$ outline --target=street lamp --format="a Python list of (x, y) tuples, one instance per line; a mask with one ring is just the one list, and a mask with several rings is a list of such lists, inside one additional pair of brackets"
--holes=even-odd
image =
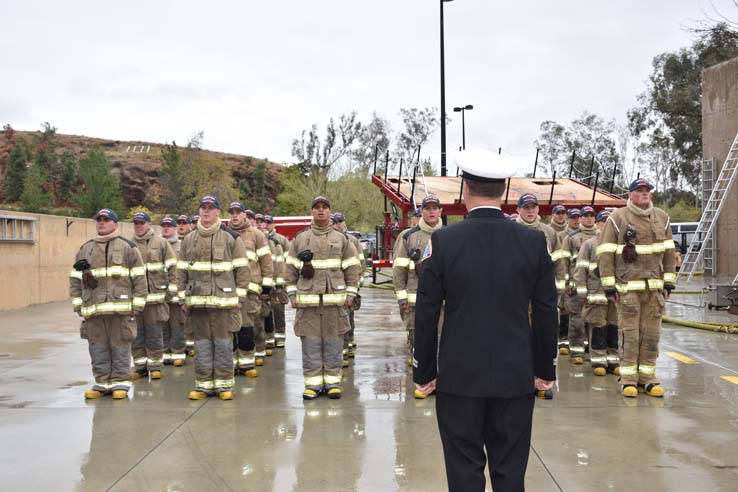
[(440, 35), (441, 87), (441, 171), (441, 176), (447, 176), (446, 157), (446, 122), (445, 99), (445, 59), (444, 36), (444, 3), (454, 1), (452, 0), (440, 0)]
[(459, 107), (454, 107), (453, 110), (455, 112), (461, 112), (462, 114), (462, 150), (465, 150), (465, 111), (468, 110), (473, 110), (473, 105), (465, 105), (467, 106)]

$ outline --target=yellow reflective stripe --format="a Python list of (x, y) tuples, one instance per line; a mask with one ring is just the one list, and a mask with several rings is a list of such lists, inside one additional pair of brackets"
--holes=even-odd
[(162, 293), (149, 293), (146, 298), (145, 302), (150, 303), (163, 302), (165, 299), (166, 294)]
[(286, 263), (293, 266), (298, 269), (302, 268), (302, 262), (298, 259), (292, 256), (287, 256), (286, 259)]
[(584, 296), (588, 294), (587, 293), (588, 291), (586, 287), (577, 287), (576, 290), (578, 295)]
[(229, 297), (207, 296), (189, 296), (184, 298), (186, 306), (199, 307), (228, 308), (237, 306), (239, 301), (238, 297)]
[(142, 297), (134, 297), (132, 301), (133, 306), (136, 307), (145, 307), (146, 301), (146, 299)]
[(564, 290), (566, 286), (566, 281), (564, 280), (557, 280), (556, 282), (556, 286), (557, 290)]
[(183, 289), (182, 291), (178, 291), (177, 294), (179, 298), (184, 299), (185, 297), (185, 292)]
[(417, 294), (415, 293), (408, 293), (408, 302), (411, 304), (416, 304)]
[(397, 301), (406, 300), (408, 296), (408, 294), (407, 290), (400, 290), (395, 292), (396, 296)]
[(176, 284), (169, 284), (167, 288), (168, 292), (171, 293), (175, 293), (177, 292), (177, 288)]
[(673, 240), (669, 239), (668, 239), (664, 241), (664, 250), (673, 249), (675, 249), (675, 245)]
[(157, 263), (145, 263), (144, 266), (147, 271), (153, 272), (160, 271), (164, 271), (165, 269), (165, 264), (160, 262), (155, 262)]
[(165, 268), (168, 270), (172, 268), (174, 266), (176, 266), (177, 262), (176, 258), (170, 258), (165, 260)]
[(324, 374), (324, 380), (325, 384), (330, 384), (334, 385), (342, 383), (341, 382), (341, 376), (330, 375), (326, 374), (325, 376)]
[[(654, 375), (656, 372), (656, 366), (648, 365), (639, 365), (638, 371), (643, 374), (650, 375)], [(622, 369), (621, 372), (622, 374)]]
[(248, 292), (247, 289), (240, 288), (236, 288), (236, 292), (238, 297), (246, 297)]
[(589, 261), (584, 260), (580, 260), (576, 263), (576, 267), (574, 268), (584, 268), (589, 269), (589, 268), (591, 264)]
[(252, 292), (256, 294), (261, 294), (262, 290), (260, 285), (253, 282), (249, 282), (248, 285), (248, 291)]
[(676, 274), (674, 273), (664, 273), (663, 277), (663, 281), (666, 283), (676, 283)]
[(233, 269), (240, 268), (248, 266), (249, 262), (248, 258), (244, 257), (242, 258), (234, 258), (231, 263)]
[(607, 304), (608, 300), (606, 296), (602, 293), (596, 293), (594, 294), (589, 294), (587, 297), (587, 302), (591, 304)]
[(320, 304), (320, 294), (297, 294), (296, 298), (296, 302), (298, 306), (316, 306)]
[(275, 282), (276, 284), (276, 286), (281, 286), (285, 284), (285, 281), (283, 277), (277, 277)]
[(185, 261), (177, 261), (176, 265), (178, 270), (188, 270), (189, 268), (189, 263)]
[(614, 253), (617, 251), (618, 245), (614, 243), (603, 243), (599, 245), (598, 245), (596, 249), (596, 252), (597, 256), (598, 256), (604, 253)]
[(663, 290), (664, 286), (664, 281), (660, 279), (648, 279), (648, 285), (649, 289), (654, 290)]
[[(139, 266), (141, 267), (136, 267), (133, 268), (129, 270), (130, 277), (146, 276), (146, 267), (144, 266)], [(115, 273), (111, 274), (115, 276)], [(122, 276), (126, 274), (120, 274)]]
[(563, 251), (561, 250), (556, 250), (552, 252), (550, 256), (551, 256), (552, 261), (557, 261), (563, 258), (564, 258)]
[[(233, 266), (233, 262), (229, 261), (227, 262), (193, 262), (188, 265), (188, 270), (197, 271), (202, 271), (225, 272), (230, 271), (234, 268)], [(239, 264), (239, 266), (244, 266), (248, 264), (246, 258), (234, 260), (240, 263), (247, 262), (242, 265)]]
[[(106, 268), (98, 268), (90, 270), (93, 276), (100, 278), (118, 276), (132, 276), (132, 270), (121, 266), (114, 266), (116, 265)], [(79, 271), (71, 271), (69, 277), (82, 280), (83, 272)], [(141, 275), (145, 273), (144, 267), (135, 267), (141, 270)]]
[(108, 302), (86, 306), (81, 306), (81, 314), (85, 317), (89, 317), (101, 313), (128, 313), (132, 311), (132, 304), (128, 301), (123, 302)]
[(257, 256), (261, 257), (271, 254), (271, 251), (269, 247), (267, 245), (256, 250), (256, 252)]
[(77, 297), (72, 299), (72, 303), (74, 307), (77, 307), (82, 306), (83, 302), (82, 298), (81, 297)]
[(322, 386), (323, 384), (323, 375), (320, 375), (316, 376), (306, 377), (304, 378), (305, 382), (305, 386)]
[(615, 286), (616, 282), (616, 280), (614, 276), (610, 276), (606, 277), (601, 277), (601, 282), (603, 287), (610, 287)]
[(204, 381), (196, 380), (195, 385), (196, 389), (203, 389), (210, 390), (214, 389), (214, 381)]
[(395, 266), (403, 268), (408, 268), (411, 263), (410, 259), (405, 257), (394, 258), (393, 266)]
[(176, 295), (171, 298), (170, 302), (175, 304), (180, 302), (180, 298)]
[(618, 284), (617, 287), (618, 292), (623, 293), (631, 292), (636, 291), (644, 291), (647, 287), (651, 290), (662, 290), (664, 287), (664, 281), (660, 279), (649, 279), (647, 280), (642, 280), (630, 281), (626, 283)]
[(607, 356), (590, 356), (590, 359), (591, 363), (595, 364), (600, 363), (606, 363), (607, 361)]
[(595, 262), (591, 262), (589, 265), (588, 270), (591, 272), (598, 268), (598, 264)]
[(348, 293), (357, 294), (358, 294), (358, 288), (354, 287), (348, 286), (346, 290), (347, 290)]
[(258, 260), (258, 257), (255, 251), (251, 250), (247, 250), (246, 253), (246, 255), (247, 259), (248, 259), (255, 262)]
[(82, 279), (82, 273), (83, 272), (74, 270), (75, 271), (71, 271), (69, 275), (70, 277), (71, 278)]
[(271, 277), (263, 277), (262, 282), (262, 286), (271, 287), (275, 286), (274, 285), (274, 279)]
[(297, 289), (296, 285), (287, 285), (286, 288), (286, 292), (289, 294), (294, 293), (298, 290)]
[(346, 302), (347, 296), (346, 292), (341, 294), (322, 294), (323, 301), (323, 305), (342, 305)]
[(341, 263), (341, 267), (344, 271), (345, 270), (352, 266), (359, 266), (360, 264), (359, 260), (355, 257), (353, 257), (346, 260), (345, 260)]
[(337, 258), (330, 258), (332, 259), (319, 260), (313, 259), (311, 262), (314, 269), (322, 269), (341, 268), (341, 259)]
[(235, 381), (234, 377), (229, 379), (215, 379), (214, 382), (214, 388), (230, 388), (235, 386)]

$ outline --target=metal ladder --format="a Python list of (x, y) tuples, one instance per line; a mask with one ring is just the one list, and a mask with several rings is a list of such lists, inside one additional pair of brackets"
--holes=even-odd
[[(696, 231), (680, 269), (677, 281), (684, 275), (688, 273), (687, 282), (691, 281), (701, 260), (702, 260), (709, 245), (708, 240), (712, 238), (719, 215), (725, 203), (727, 195), (738, 175), (738, 133), (730, 148), (707, 202), (703, 204), (703, 213)], [(715, 266), (711, 264), (709, 265), (711, 269)]]
[[(715, 187), (716, 179), (718, 175), (717, 168), (717, 161), (714, 157), (710, 159), (703, 159), (702, 164), (702, 183), (701, 204), (704, 210), (706, 204), (709, 203), (710, 196)], [(704, 275), (708, 273), (714, 276), (715, 272), (715, 261), (717, 250), (717, 239), (714, 233), (702, 238), (698, 233), (693, 238), (703, 241), (704, 254), (702, 262)]]

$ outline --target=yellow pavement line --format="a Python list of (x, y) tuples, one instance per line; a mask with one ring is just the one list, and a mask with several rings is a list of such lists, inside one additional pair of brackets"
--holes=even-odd
[(675, 359), (686, 364), (697, 364), (697, 361), (694, 360), (684, 355), (677, 352), (665, 352), (666, 354)]
[(721, 378), (734, 384), (738, 385), (738, 376), (721, 376)]

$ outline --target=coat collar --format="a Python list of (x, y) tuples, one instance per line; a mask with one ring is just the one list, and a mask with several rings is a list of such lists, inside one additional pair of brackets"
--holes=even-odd
[(467, 217), (470, 218), (482, 218), (489, 217), (493, 218), (504, 219), (504, 215), (502, 211), (498, 209), (494, 208), (478, 208), (471, 211)]

